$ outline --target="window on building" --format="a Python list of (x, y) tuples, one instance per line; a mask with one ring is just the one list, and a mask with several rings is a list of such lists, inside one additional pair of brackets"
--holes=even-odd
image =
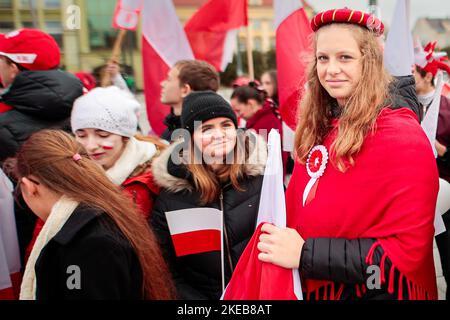
[(61, 6), (61, 0), (45, 0), (44, 3), (44, 7), (48, 9), (59, 9)]
[(249, 0), (249, 5), (254, 6), (258, 6), (262, 5), (262, 0)]
[[(101, 1), (86, 1), (87, 9), (89, 33), (89, 41), (91, 48), (99, 49), (100, 48), (112, 48), (118, 31), (112, 27), (112, 19), (117, 0), (103, 0)], [(134, 49), (137, 45), (136, 39), (131, 43)], [(132, 33), (135, 38), (137, 33)]]
[(257, 19), (252, 19), (254, 20), (251, 20), (252, 29), (257, 31), (261, 30), (261, 20)]
[(51, 35), (56, 41), (60, 47), (61, 49), (63, 46), (63, 29), (61, 21), (46, 21), (45, 24), (45, 31)]
[(38, 0), (20, 0), (20, 2), (19, 3), (21, 8), (24, 9), (37, 8), (38, 6)]
[(32, 21), (22, 21), (21, 23), (23, 28), (34, 28), (34, 25)]
[(271, 37), (270, 40), (270, 49), (272, 50), (276, 49), (276, 39), (275, 37)]
[(253, 50), (258, 51), (262, 51), (262, 41), (261, 37), (255, 37), (253, 41)]
[(0, 8), (5, 9), (5, 8), (7, 9), (11, 9), (12, 7), (12, 2), (14, 1), (10, 0), (0, 0)]
[(12, 31), (14, 28), (14, 22), (10, 21), (0, 21), (0, 33), (6, 33)]

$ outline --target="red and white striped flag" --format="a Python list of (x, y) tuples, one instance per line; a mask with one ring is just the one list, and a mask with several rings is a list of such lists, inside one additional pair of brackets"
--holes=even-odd
[[(276, 53), (278, 85), (280, 106), (280, 113), (283, 120), (292, 130), (295, 130), (297, 119), (297, 110), (307, 77), (306, 70), (311, 54), (311, 46), (310, 39), (312, 32), (309, 21), (303, 7), (303, 1), (295, 0), (274, 0), (274, 17), (276, 32)], [(283, 136), (289, 137), (290, 136), (284, 126)], [(283, 145), (292, 145), (286, 141), (283, 141)]]
[(14, 201), (12, 193), (13, 189), (12, 184), (0, 168), (0, 300), (9, 300), (18, 299), (21, 278), (20, 267), (21, 269), (19, 248), (17, 236), (14, 212)]
[(260, 252), (257, 247), (261, 233), (261, 228), (264, 223), (271, 223), (279, 227), (286, 227), (286, 210), (283, 180), (283, 167), (282, 163), (280, 135), (276, 130), (272, 129), (268, 137), (268, 156), (261, 193), (257, 222), (258, 227), (240, 258), (232, 277), (223, 296), (224, 300), (287, 300), (303, 299), (299, 273), (298, 269), (286, 269), (270, 263), (261, 262), (257, 257)]
[(196, 208), (171, 211), (165, 213), (168, 225), (175, 251), (177, 257), (213, 251), (221, 251), (221, 256), (222, 289), (223, 291), (225, 283), (224, 268), (224, 252), (222, 232), (223, 228), (223, 213), (219, 209), (204, 207), (206, 208)]
[(212, 208), (194, 208), (188, 209), (172, 211), (165, 213), (177, 257), (188, 255), (212, 251), (220, 251), (222, 244), (222, 211)]
[[(163, 122), (165, 117), (170, 111), (170, 107), (161, 103), (160, 98), (161, 88), (160, 84), (165, 78), (169, 70), (177, 61), (185, 59), (193, 59), (194, 57), (185, 33), (178, 18), (172, 0), (153, 0), (149, 1), (125, 0), (120, 0), (120, 8), (126, 8), (127, 12), (139, 12), (141, 9), (142, 23), (142, 51), (144, 83), (147, 113), (148, 119), (153, 132), (159, 136), (164, 130), (165, 126)], [(125, 23), (118, 27), (128, 29), (136, 28), (133, 25)], [(120, 21), (119, 16), (115, 16), (114, 21)]]
[(240, 27), (248, 24), (247, 11), (247, 0), (209, 0), (192, 16), (185, 26), (185, 31), (190, 43), (196, 59), (207, 61), (211, 64), (219, 71), (223, 71), (232, 60), (236, 42), (236, 37)]

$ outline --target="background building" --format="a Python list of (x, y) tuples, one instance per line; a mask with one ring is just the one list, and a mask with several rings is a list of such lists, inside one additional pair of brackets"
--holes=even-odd
[[(70, 71), (91, 71), (108, 61), (117, 31), (111, 27), (112, 17), (117, 0), (88, 1), (84, 0), (0, 0), (0, 32), (4, 33), (22, 27), (35, 27), (43, 30), (51, 34), (61, 46), (63, 67)], [(273, 5), (272, 0), (249, 0), (249, 24), (252, 46), (255, 51), (266, 52), (275, 48), (275, 32), (273, 22)], [(140, 49), (141, 29), (139, 25), (137, 32), (128, 32), (123, 48), (122, 57), (122, 63), (132, 67), (138, 88), (142, 88), (142, 66)], [(174, 0), (176, 11), (183, 25), (206, 0)], [(243, 28), (239, 34), (239, 44), (241, 52), (246, 50), (247, 31)], [(79, 23), (80, 28), (69, 28), (74, 21)], [(70, 5), (78, 6), (78, 12)], [(74, 17), (78, 13), (80, 17)]]

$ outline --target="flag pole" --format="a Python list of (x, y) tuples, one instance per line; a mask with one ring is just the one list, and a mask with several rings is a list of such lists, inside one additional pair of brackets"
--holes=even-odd
[(247, 56), (248, 70), (249, 76), (251, 80), (254, 80), (254, 69), (252, 49), (252, 41), (251, 36), (252, 38), (251, 26), (249, 23), (246, 28), (247, 30), (246, 44), (247, 52)]
[[(121, 47), (125, 37), (127, 30), (125, 29), (120, 29), (120, 30), (114, 44), (111, 57), (108, 61), (108, 63), (118, 63), (118, 62), (120, 58), (121, 51)], [(101, 77), (101, 87), (106, 87), (110, 85), (111, 84), (111, 80), (110, 75), (109, 73), (104, 72)]]
[(224, 243), (223, 238), (224, 222), (223, 209), (222, 207), (221, 216), (222, 214), (221, 223), (221, 235), (220, 233), (221, 239), (221, 268), (222, 286), (222, 294), (224, 293), (225, 289), (225, 277), (224, 258)]

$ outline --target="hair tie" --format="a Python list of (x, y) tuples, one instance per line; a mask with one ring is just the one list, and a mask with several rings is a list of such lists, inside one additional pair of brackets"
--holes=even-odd
[(82, 158), (80, 154), (78, 153), (77, 153), (73, 155), (72, 159), (76, 162), (80, 161)]

